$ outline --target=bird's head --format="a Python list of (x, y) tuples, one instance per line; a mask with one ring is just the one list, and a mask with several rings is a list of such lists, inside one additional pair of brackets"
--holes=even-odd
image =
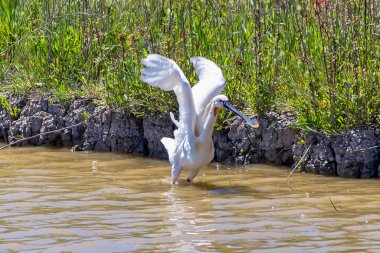
[(214, 97), (212, 101), (214, 106), (214, 116), (216, 116), (223, 107), (227, 108), (233, 112), (235, 114), (239, 116), (248, 123), (251, 127), (256, 128), (260, 127), (259, 126), (259, 122), (258, 124), (257, 120), (248, 118), (247, 116), (242, 113), (237, 109), (236, 109), (225, 95), (219, 95), (215, 97)]

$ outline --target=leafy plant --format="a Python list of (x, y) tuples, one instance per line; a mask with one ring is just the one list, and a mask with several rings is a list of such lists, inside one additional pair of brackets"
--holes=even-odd
[(161, 1), (83, 0), (30, 0), (26, 1), (0, 0), (0, 86), (0, 91), (24, 93), (35, 91), (52, 93), (61, 100), (68, 100), (75, 96), (85, 96), (100, 99), (112, 107), (127, 107), (136, 114), (141, 115), (157, 111), (175, 110), (177, 105), (173, 94), (149, 87), (139, 80), (141, 64), (141, 59), (149, 53), (158, 53), (174, 59), (183, 68), (191, 83), (196, 83), (196, 76), (188, 58), (192, 56), (204, 56), (219, 64), (227, 81), (224, 92), (235, 104), (246, 112), (263, 114), (271, 110), (294, 110), (298, 116), (298, 127), (311, 131), (336, 132), (353, 125), (363, 125), (367, 123), (379, 123), (380, 107), (380, 21), (378, 17), (379, 0), (363, 1), (356, 0), (342, 1), (335, 0), (271, 1), (255, 0), (231, 1), (181, 1), (165, 0)]
[(9, 102), (7, 98), (1, 95), (0, 96), (0, 105), (11, 117), (15, 117), (19, 114), (21, 110), (16, 106), (12, 106)]

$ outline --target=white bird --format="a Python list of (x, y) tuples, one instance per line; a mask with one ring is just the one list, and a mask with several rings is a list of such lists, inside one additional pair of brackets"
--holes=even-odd
[(183, 169), (188, 169), (188, 174), (187, 181), (191, 182), (196, 176), (201, 168), (205, 165), (211, 162), (214, 156), (214, 146), (212, 140), (212, 135), (215, 122), (218, 113), (223, 106), (228, 108), (241, 117), (254, 128), (260, 127), (257, 121), (249, 119), (231, 105), (227, 97), (223, 95), (219, 95), (225, 85), (225, 80), (219, 67), (211, 61), (201, 57), (193, 57), (190, 59), (194, 67), (199, 78), (199, 81), (192, 89), (189, 83), (183, 72), (176, 63), (172, 60), (157, 54), (150, 54), (141, 61), (145, 67), (141, 70), (142, 75), (140, 80), (152, 86), (158, 87), (165, 91), (174, 91), (177, 97), (179, 108), (179, 118), (178, 122), (170, 111), (170, 118), (178, 128), (174, 132), (174, 139), (165, 137), (160, 139), (167, 151), (172, 168), (171, 177), (171, 184), (175, 183)]

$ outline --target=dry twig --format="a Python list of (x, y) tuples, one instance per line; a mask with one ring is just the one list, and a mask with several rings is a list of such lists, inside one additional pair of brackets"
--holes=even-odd
[(336, 212), (342, 212), (342, 210), (338, 210), (332, 200), (330, 196), (329, 198), (330, 202), (334, 208)]
[(299, 161), (297, 163), (293, 165), (291, 169), (292, 169), (290, 173), (287, 178), (287, 180), (288, 182), (291, 175), (292, 175), (297, 168), (303, 161), (308, 153), (310, 148), (311, 148), (311, 143), (305, 151), (303, 155)]
[(2, 147), (0, 147), (0, 150), (7, 148), (21, 142), (35, 138), (40, 136), (43, 135), (49, 134), (57, 132), (79, 126), (85, 123), (83, 122), (79, 123), (74, 125), (59, 129), (46, 132), (42, 133), (29, 137), (20, 139), (10, 143)]

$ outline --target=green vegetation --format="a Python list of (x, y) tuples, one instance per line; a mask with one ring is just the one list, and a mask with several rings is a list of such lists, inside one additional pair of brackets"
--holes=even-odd
[(195, 83), (196, 77), (188, 58), (199, 55), (211, 59), (220, 65), (228, 82), (224, 92), (234, 103), (250, 112), (264, 113), (272, 109), (297, 111), (300, 128), (316, 131), (336, 132), (349, 126), (380, 122), (380, 0), (289, 0), (263, 0), (231, 1), (209, 0), (186, 1), (163, 0), (132, 1), (118, 0), (0, 0), (0, 90), (21, 94), (31, 92), (50, 92), (60, 99), (83, 95), (100, 99), (111, 106), (131, 108), (135, 113), (142, 114), (157, 110), (167, 110), (176, 105), (173, 95), (147, 86), (139, 81), (141, 60), (147, 53), (158, 53), (176, 60), (190, 78), (190, 82)]
[(20, 113), (21, 109), (16, 106), (12, 106), (9, 102), (6, 97), (1, 94), (0, 95), (0, 105), (4, 110), (5, 108), (5, 112), (9, 114), (11, 117), (15, 117), (16, 116)]

